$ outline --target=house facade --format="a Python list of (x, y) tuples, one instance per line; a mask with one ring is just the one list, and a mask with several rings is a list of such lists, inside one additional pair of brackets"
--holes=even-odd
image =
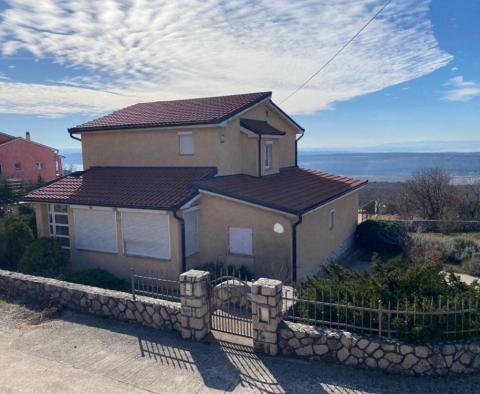
[(70, 135), (82, 142), (84, 171), (72, 174), (28, 194), (24, 200), (34, 203), (37, 214), (37, 225), (40, 236), (53, 236), (70, 249), (73, 268), (78, 269), (100, 267), (127, 278), (133, 273), (160, 273), (173, 279), (181, 272), (204, 263), (219, 261), (233, 265), (244, 265), (257, 275), (275, 277), (287, 281), (296, 281), (318, 270), (322, 264), (343, 251), (350, 243), (357, 223), (358, 191), (366, 182), (299, 168), (297, 164), (297, 141), (304, 133), (304, 129), (272, 102), (270, 91), (239, 95), (137, 104), (68, 130)]
[(42, 181), (47, 182), (51, 181), (62, 175), (62, 161), (57, 149), (32, 141), (29, 131), (27, 132), (25, 138), (12, 136), (4, 133), (0, 133), (0, 177), (8, 179), (20, 179), (25, 182), (34, 184), (41, 178)]

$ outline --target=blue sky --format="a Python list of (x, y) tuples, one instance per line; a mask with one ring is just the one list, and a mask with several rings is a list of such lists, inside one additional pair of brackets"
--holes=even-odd
[[(78, 147), (77, 143), (68, 137), (67, 128), (136, 102), (266, 90), (272, 90), (277, 104), (310, 75), (364, 24), (384, 2), (379, 0), (297, 1), (199, 1), (133, 0), (122, 5), (114, 1), (91, 2), (86, 0), (74, 2), (24, 0), (0, 2), (0, 131), (20, 136), (28, 129), (35, 140), (60, 148)], [(480, 0), (393, 0), (378, 20), (374, 21), (360, 37), (304, 89), (282, 105), (308, 130), (300, 146), (306, 148), (347, 148), (407, 141), (480, 141), (480, 29), (478, 23)]]

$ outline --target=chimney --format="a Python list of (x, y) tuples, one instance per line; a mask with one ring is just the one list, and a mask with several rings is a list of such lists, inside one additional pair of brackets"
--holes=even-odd
[(26, 131), (26, 137), (25, 137), (27, 141), (30, 141), (31, 139), (30, 132), (28, 131)]

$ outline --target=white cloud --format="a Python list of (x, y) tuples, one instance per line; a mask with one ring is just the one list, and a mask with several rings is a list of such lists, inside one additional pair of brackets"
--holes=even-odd
[[(226, 2), (215, 0), (150, 0), (113, 1), (9, 0), (7, 8), (0, 14), (0, 50), (5, 58), (26, 51), (38, 58), (51, 58), (68, 69), (83, 70), (83, 76), (58, 81), (55, 86), (28, 85), (10, 81), (0, 89), (0, 112), (58, 115), (69, 113), (107, 111), (131, 102), (235, 93), (273, 89), (275, 101), (280, 101), (313, 73), (367, 21), (384, 1), (378, 0), (301, 0), (253, 1), (233, 0)], [(439, 49), (427, 16), (430, 0), (405, 0), (392, 2), (361, 36), (303, 90), (286, 102), (285, 109), (293, 113), (306, 113), (327, 108), (333, 103), (369, 93), (428, 74), (448, 63), (452, 57)], [(7, 91), (18, 91), (14, 97), (7, 95)]]
[(472, 99), (477, 96), (480, 96), (480, 83), (475, 81), (465, 81), (462, 75), (452, 78), (444, 85), (451, 87), (444, 95), (444, 99), (451, 101), (467, 101)]
[(456, 70), (457, 72), (459, 68), (456, 66), (455, 66), (451, 68), (451, 71), (455, 72)]

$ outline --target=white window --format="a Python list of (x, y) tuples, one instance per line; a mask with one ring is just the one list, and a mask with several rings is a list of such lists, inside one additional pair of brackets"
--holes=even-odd
[(44, 163), (42, 163), (38, 162), (37, 164), (36, 162), (36, 169), (39, 170), (43, 170), (44, 168)]
[(243, 228), (229, 227), (229, 252), (233, 254), (237, 254), (250, 256), (253, 255), (253, 233), (252, 229), (248, 228)]
[(70, 247), (69, 225), (68, 218), (68, 212), (67, 205), (59, 204), (50, 204), (48, 207), (49, 231), (50, 236), (58, 241), (62, 248), (69, 249)]
[(334, 209), (330, 209), (329, 214), (329, 229), (332, 230), (334, 228), (335, 224), (335, 211)]
[(264, 147), (265, 145), (265, 158), (264, 156), (265, 162), (265, 169), (271, 169), (272, 167), (272, 148), (273, 146), (271, 141), (266, 141)]
[(122, 214), (122, 226), (125, 254), (129, 255), (149, 257), (163, 259), (171, 259), (170, 244), (169, 215), (152, 211), (148, 212), (124, 211)]
[(198, 210), (193, 210), (184, 213), (185, 229), (185, 248), (186, 256), (190, 256), (199, 251), (198, 238)]
[(179, 137), (180, 155), (193, 155), (194, 151), (193, 136), (191, 132), (181, 132), (177, 134)]
[(95, 251), (117, 253), (118, 251), (116, 213), (113, 209), (96, 207), (90, 209), (86, 207), (78, 207), (74, 209), (75, 245), (76, 249), (81, 249)]

